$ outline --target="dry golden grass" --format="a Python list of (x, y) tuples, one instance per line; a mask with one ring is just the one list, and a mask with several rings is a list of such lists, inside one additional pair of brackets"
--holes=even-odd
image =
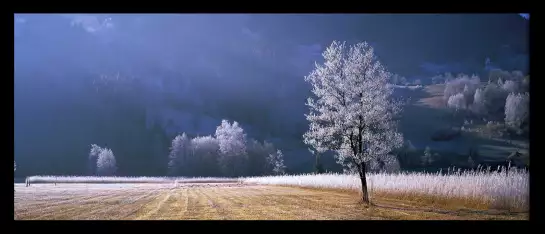
[(63, 184), (40, 184), (29, 187), (17, 185), (14, 199), (15, 219), (43, 219), (50, 220), (67, 219), (74, 220), (83, 219), (146, 220), (268, 220), (341, 220), (345, 219), (358, 220), (386, 219), (397, 220), (419, 220), (432, 219), (436, 220), (475, 219), (528, 219), (528, 213), (504, 213), (490, 212), (477, 209), (446, 209), (449, 207), (429, 203), (425, 200), (412, 199), (408, 203), (406, 198), (383, 194), (373, 194), (374, 206), (368, 207), (360, 203), (358, 193), (350, 191), (322, 190), (290, 187), (250, 185), (224, 183), (226, 184), (181, 184), (177, 186), (152, 184), (126, 185), (111, 185), (89, 184), (85, 185)]

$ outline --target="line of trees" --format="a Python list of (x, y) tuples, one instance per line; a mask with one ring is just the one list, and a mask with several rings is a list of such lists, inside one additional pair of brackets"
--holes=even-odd
[(241, 176), (255, 176), (262, 175), (281, 174), (285, 173), (285, 168), (282, 151), (274, 149), (273, 143), (265, 142), (262, 143), (253, 139), (247, 139), (247, 135), (236, 121), (232, 123), (224, 119), (217, 128), (214, 136), (199, 136), (192, 139), (188, 137), (184, 132), (173, 139), (170, 151), (168, 165), (168, 174), (172, 176), (228, 176), (232, 177)]
[[(191, 139), (184, 133), (175, 137), (172, 141), (168, 158), (168, 165), (167, 174), (171, 176), (248, 176), (275, 175), (284, 174), (286, 169), (284, 163), (283, 154), (281, 150), (275, 148), (273, 144), (265, 141), (262, 143), (254, 139), (248, 139), (244, 131), (236, 121), (232, 123), (223, 119), (221, 123), (217, 128), (214, 136), (198, 136)], [(112, 176), (116, 174), (117, 168), (115, 156), (111, 149), (101, 147), (92, 143), (89, 155), (89, 175)]]
[(491, 70), (488, 83), (483, 88), (479, 77), (475, 75), (471, 77), (461, 74), (455, 78), (448, 74), (445, 75), (446, 84), (445, 82), (444, 99), (448, 107), (455, 109), (457, 111), (465, 111), (470, 112), (479, 117), (484, 117), (495, 120), (503, 120), (508, 127), (517, 130), (522, 130), (528, 127), (529, 109), (529, 76), (524, 77), (520, 71), (509, 72), (500, 70)]

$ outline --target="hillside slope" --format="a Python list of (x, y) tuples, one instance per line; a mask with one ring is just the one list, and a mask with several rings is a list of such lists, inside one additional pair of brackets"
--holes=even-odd
[[(410, 103), (405, 106), (400, 126), (406, 140), (410, 140), (413, 145), (418, 149), (423, 151), (425, 147), (430, 147), (432, 151), (461, 158), (467, 157), (469, 151), (471, 147), (478, 150), (480, 157), (478, 163), (482, 163), (498, 161), (503, 161), (508, 155), (517, 150), (522, 153), (527, 153), (528, 147), (528, 142), (511, 140), (506, 137), (502, 138), (486, 137), (475, 133), (462, 131), (460, 136), (448, 141), (435, 141), (431, 139), (431, 136), (444, 129), (459, 128), (464, 125), (464, 119), (454, 117), (453, 111), (446, 108), (443, 98), (444, 84), (426, 86), (421, 89), (412, 90), (408, 89), (403, 90), (406, 96), (411, 98)], [(472, 128), (483, 126), (476, 125)]]

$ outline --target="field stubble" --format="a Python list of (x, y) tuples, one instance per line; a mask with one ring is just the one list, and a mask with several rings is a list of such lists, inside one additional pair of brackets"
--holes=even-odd
[(467, 209), (443, 210), (417, 202), (408, 202), (402, 199), (374, 196), (375, 206), (367, 207), (360, 203), (358, 193), (328, 189), (314, 189), (283, 186), (274, 186), (234, 183), (186, 183), (181, 184), (36, 184), (29, 187), (17, 183), (15, 187), (14, 206), (15, 219), (80, 220), (84, 219), (135, 220), (330, 220), (359, 220), (388, 219), (392, 220), (431, 219), (441, 220), (464, 219), (528, 219), (528, 213), (498, 213)]

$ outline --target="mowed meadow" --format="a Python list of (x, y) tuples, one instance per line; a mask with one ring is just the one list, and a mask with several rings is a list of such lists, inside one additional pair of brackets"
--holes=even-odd
[(370, 173), (367, 178), (372, 202), (370, 206), (361, 203), (359, 192), (361, 184), (358, 176), (349, 174), (314, 174), (229, 178), (136, 177), (103, 177), (35, 176), (26, 178), (30, 185), (15, 184), (14, 219), (84, 219), (111, 219), (144, 220), (152, 219), (197, 220), (207, 219), (214, 220), (298, 220), (305, 219), (318, 220), (341, 219), (364, 220), (382, 219), (393, 220), (435, 220), (476, 219), (480, 220), (501, 219), (528, 219), (529, 195), (529, 174), (526, 170), (512, 169), (507, 173), (487, 170), (459, 171), (444, 173)]

